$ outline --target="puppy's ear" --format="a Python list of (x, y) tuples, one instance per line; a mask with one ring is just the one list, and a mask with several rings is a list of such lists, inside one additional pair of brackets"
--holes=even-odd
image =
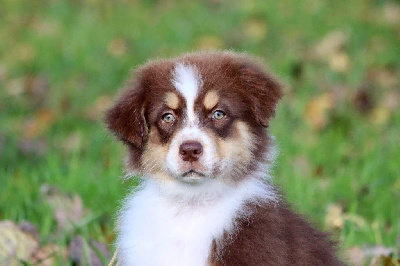
[(141, 148), (147, 137), (148, 132), (148, 128), (145, 116), (145, 89), (139, 84), (132, 84), (129, 89), (122, 93), (116, 103), (105, 113), (105, 121), (109, 129), (121, 140), (132, 144), (138, 148)]
[(245, 90), (249, 101), (249, 106), (251, 107), (252, 113), (257, 122), (264, 127), (268, 127), (269, 121), (275, 114), (276, 104), (283, 95), (282, 89), (283, 85), (275, 78), (264, 70), (261, 64), (252, 61), (242, 62), (240, 69), (240, 79)]

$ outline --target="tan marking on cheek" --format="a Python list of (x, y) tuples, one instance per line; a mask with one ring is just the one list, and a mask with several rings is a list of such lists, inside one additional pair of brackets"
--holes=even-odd
[(172, 92), (167, 92), (165, 96), (165, 102), (168, 107), (172, 109), (177, 109), (179, 105), (179, 100), (178, 96), (174, 93)]
[(218, 103), (219, 99), (219, 97), (216, 91), (215, 90), (211, 90), (213, 91), (208, 92), (205, 96), (203, 103), (206, 109), (211, 109)]
[(253, 137), (248, 127), (244, 122), (238, 122), (234, 125), (235, 129), (234, 137), (223, 140), (218, 140), (218, 149), (222, 159), (226, 159), (234, 161), (234, 165), (236, 169), (240, 171), (247, 168), (253, 158), (252, 152), (254, 145)]
[(146, 174), (151, 174), (153, 175), (161, 172), (164, 166), (167, 153), (168, 149), (168, 145), (161, 145), (156, 128), (152, 127), (150, 130), (149, 139), (144, 149), (142, 157), (142, 172)]

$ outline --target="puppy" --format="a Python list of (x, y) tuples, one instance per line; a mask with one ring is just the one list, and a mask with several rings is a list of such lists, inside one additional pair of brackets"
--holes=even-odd
[(112, 108), (106, 113), (105, 120), (109, 129), (128, 147), (127, 167), (129, 171), (142, 177), (140, 186), (126, 200), (119, 217), (118, 260), (123, 265), (342, 265), (334, 253), (334, 248), (324, 234), (317, 231), (287, 207), (272, 184), (269, 170), (276, 156), (274, 142), (267, 130), (270, 120), (274, 115), (277, 102), (282, 97), (281, 84), (274, 77), (264, 71), (262, 64), (246, 55), (229, 52), (202, 52), (187, 54), (175, 59), (153, 61), (136, 70), (133, 78)]

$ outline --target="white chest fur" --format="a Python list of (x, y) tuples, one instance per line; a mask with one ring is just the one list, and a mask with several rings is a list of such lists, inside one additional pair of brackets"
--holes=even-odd
[(251, 214), (245, 208), (245, 203), (249, 202), (270, 201), (276, 200), (276, 195), (269, 184), (254, 178), (247, 180), (236, 186), (228, 186), (222, 182), (212, 181), (205, 185), (195, 188), (189, 185), (179, 184), (160, 184), (153, 181), (147, 181), (142, 184), (140, 190), (128, 197), (120, 217), (120, 228), (117, 244), (120, 249), (119, 258), (122, 265), (150, 265), (154, 266), (163, 265), (206, 265), (210, 254), (213, 240), (221, 239), (224, 231), (229, 232), (236, 230), (234, 220), (239, 216), (247, 216)]

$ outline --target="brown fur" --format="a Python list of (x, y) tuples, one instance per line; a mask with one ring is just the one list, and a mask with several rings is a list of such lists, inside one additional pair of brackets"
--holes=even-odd
[(211, 265), (252, 265), (256, 266), (261, 265), (327, 265), (325, 266), (344, 265), (336, 258), (333, 245), (328, 239), (326, 235), (315, 230), (299, 216), (290, 210), (285, 204), (281, 203), (276, 205), (272, 204), (265, 204), (262, 206), (252, 206), (254, 213), (249, 220), (238, 220), (239, 228), (240, 228), (236, 235), (232, 235), (226, 234), (221, 246), (214, 245), (211, 261)]

